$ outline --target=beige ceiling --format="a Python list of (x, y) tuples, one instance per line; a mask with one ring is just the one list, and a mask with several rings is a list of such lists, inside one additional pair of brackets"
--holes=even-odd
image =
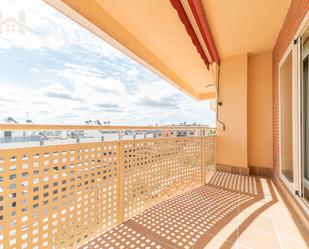
[(187, 81), (198, 94), (204, 93), (211, 89), (204, 87), (213, 81), (211, 73), (207, 70), (206, 66), (197, 51), (186, 31), (184, 26), (181, 22), (176, 11), (172, 6), (169, 0), (129, 0), (96, 0), (100, 6), (110, 13), (115, 19), (124, 24), (126, 29), (133, 35), (138, 38), (166, 64), (171, 67), (173, 71), (177, 72), (186, 83)]
[[(44, 0), (76, 21), (134, 58), (167, 79), (178, 88), (197, 99), (207, 99), (215, 97), (215, 91), (213, 75), (207, 68), (192, 42), (183, 24), (180, 20), (176, 11), (168, 0)], [(281, 27), (288, 10), (291, 0), (201, 0), (204, 8), (217, 49), (221, 58), (232, 56), (237, 54), (246, 53), (252, 54), (272, 50)]]
[(253, 54), (266, 51), (271, 51), (275, 44), (278, 35), (289, 7), (291, 0), (202, 0), (203, 5), (214, 40), (220, 57), (222, 58), (232, 56), (237, 54), (246, 53)]

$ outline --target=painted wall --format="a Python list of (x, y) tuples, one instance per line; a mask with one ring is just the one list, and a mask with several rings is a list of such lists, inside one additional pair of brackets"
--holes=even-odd
[(309, 10), (309, 0), (293, 0), (291, 4), (287, 15), (284, 22), (273, 50), (273, 166), (276, 171), (278, 171), (279, 165), (279, 103), (279, 63), (284, 53), (288, 47), (292, 40), (297, 30), (305, 16)]
[(217, 144), (217, 164), (242, 167), (248, 167), (247, 138), (247, 73), (248, 59), (247, 54), (240, 55), (222, 59), (220, 67), (220, 98), (223, 104), (219, 109), (219, 119), (226, 124), (226, 130), (223, 131), (220, 124), (217, 124), (218, 129)]
[(272, 156), (272, 52), (267, 52), (248, 57), (248, 165), (251, 166), (271, 168), (273, 159)]
[(224, 122), (226, 126), (226, 131), (221, 130), (222, 126), (218, 123), (217, 152), (217, 163), (230, 166), (246, 167), (250, 166), (265, 167), (269, 168), (273, 167), (278, 168), (279, 162), (279, 91), (278, 93), (279, 62), (288, 46), (292, 41), (294, 35), (309, 9), (309, 0), (292, 0), (292, 2), (271, 55), (270, 53), (262, 53), (249, 58), (245, 55), (241, 55), (222, 59), (220, 70), (220, 98), (224, 104), (218, 110), (220, 120)]

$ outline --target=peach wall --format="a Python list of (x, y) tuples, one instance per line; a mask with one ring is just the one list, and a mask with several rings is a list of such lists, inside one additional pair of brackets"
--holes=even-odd
[(263, 167), (272, 168), (272, 88), (272, 52), (265, 52), (248, 58), (248, 165), (251, 166)]
[(248, 166), (247, 148), (247, 65), (248, 61), (247, 54), (240, 55), (222, 59), (220, 67), (220, 98), (223, 104), (219, 109), (219, 119), (225, 123), (226, 127), (225, 131), (221, 130), (221, 125), (217, 124), (218, 129), (217, 144), (217, 163), (231, 166), (246, 167)]

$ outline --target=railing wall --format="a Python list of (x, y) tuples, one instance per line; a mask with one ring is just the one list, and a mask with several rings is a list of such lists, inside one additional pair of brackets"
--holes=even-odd
[(146, 209), (166, 199), (185, 191), (201, 185), (206, 182), (206, 175), (214, 168), (215, 158), (215, 136), (195, 136), (193, 137), (140, 139), (134, 140), (55, 145), (8, 149), (0, 149), (0, 247), (7, 249), (16, 248), (74, 248)]

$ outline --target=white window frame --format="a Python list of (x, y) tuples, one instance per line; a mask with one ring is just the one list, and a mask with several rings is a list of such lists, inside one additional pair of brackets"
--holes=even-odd
[[(279, 177), (289, 190), (294, 196), (301, 191), (302, 171), (302, 119), (301, 115), (302, 107), (302, 100), (301, 63), (301, 52), (299, 38), (309, 26), (309, 14), (308, 12), (298, 29), (292, 41), (286, 50), (279, 63), (279, 83), (278, 81), (279, 89), (279, 151), (280, 155), (279, 164)], [(281, 68), (284, 63), (291, 52), (292, 52), (292, 119), (293, 149), (293, 183), (290, 183), (282, 173), (281, 171), (283, 162), (282, 151), (282, 132), (281, 134), (282, 126), (281, 120), (282, 114), (282, 107), (281, 84)], [(304, 207), (308, 208), (307, 203), (305, 204), (301, 197), (296, 199)], [(300, 195), (296, 196), (300, 197)]]
[[(297, 167), (299, 158), (298, 157), (298, 139), (299, 139), (297, 126), (298, 124), (298, 105), (297, 101), (298, 101), (297, 67), (296, 63), (297, 57), (297, 48), (295, 44), (291, 43), (279, 62), (279, 121), (279, 147), (280, 159), (279, 174), (281, 179), (289, 189), (291, 192), (295, 192), (297, 188), (296, 186), (298, 185), (297, 180), (298, 171)], [(290, 54), (292, 54), (292, 133), (293, 141), (292, 139), (293, 147), (293, 181), (292, 183), (288, 181), (281, 171), (283, 163), (282, 142), (282, 114), (283, 110), (282, 105), (282, 94), (281, 69), (284, 63)]]

